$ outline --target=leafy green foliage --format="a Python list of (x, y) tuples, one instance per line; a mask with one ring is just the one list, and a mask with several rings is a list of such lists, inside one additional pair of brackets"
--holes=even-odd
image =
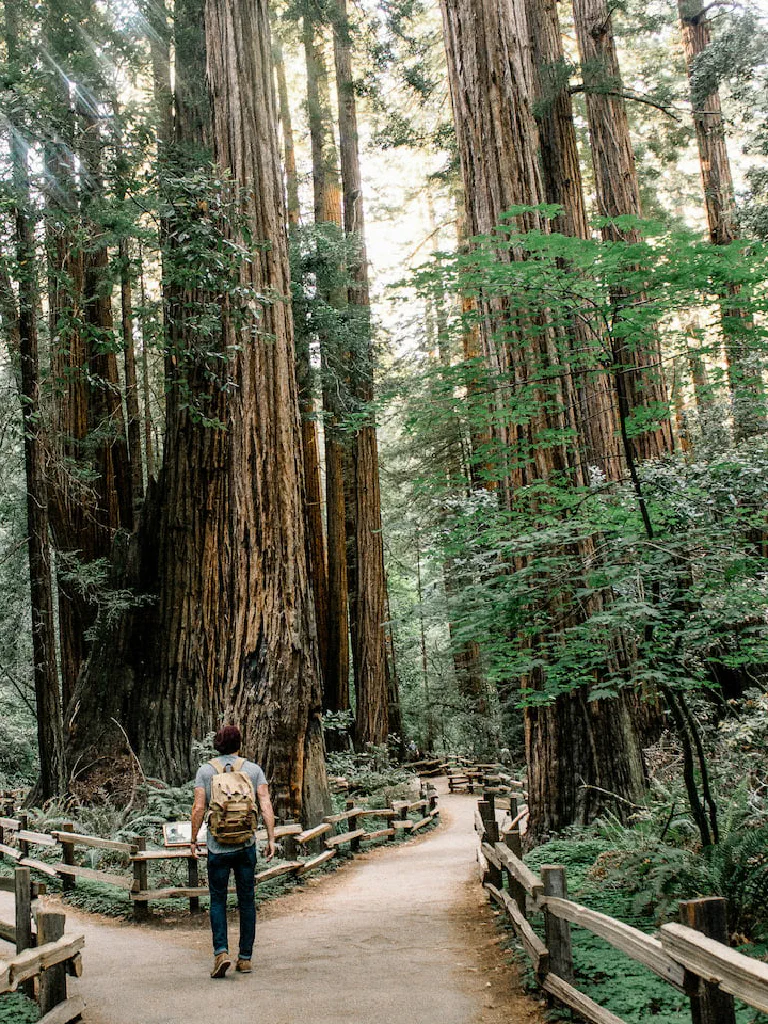
[(332, 753), (327, 755), (327, 768), (330, 775), (347, 778), (351, 793), (380, 799), (386, 803), (407, 793), (416, 779), (413, 773), (403, 766), (392, 763), (386, 750), (381, 748), (361, 753)]
[[(679, 898), (719, 893), (710, 888), (713, 878), (698, 856), (687, 850), (649, 841), (647, 831), (625, 828), (615, 821), (604, 830), (574, 830), (569, 837), (555, 840), (536, 848), (526, 856), (526, 862), (535, 869), (546, 863), (563, 864), (566, 868), (570, 898), (652, 934), (660, 922), (671, 917), (675, 908), (668, 898), (670, 888), (675, 888)], [(687, 1024), (691, 1015), (688, 1000), (643, 967), (584, 929), (572, 928), (572, 939), (577, 985), (599, 1003), (631, 1024), (644, 1024), (648, 1019), (671, 1024)], [(749, 1008), (737, 1004), (738, 1024), (757, 1024), (766, 1020), (764, 1016)], [(763, 958), (764, 945), (746, 945), (742, 951)], [(651, 886), (655, 889), (656, 904), (638, 900), (638, 891), (652, 899)], [(617, 846), (622, 840), (625, 847), (633, 850), (632, 854), (623, 854)], [(742, 833), (738, 839), (750, 838)], [(765, 847), (764, 835), (759, 842)], [(533, 922), (539, 928), (541, 920)]]
[[(452, 349), (489, 309), (502, 309), (495, 344), (508, 350), (512, 370), (490, 370), (480, 360), (455, 360), (424, 372), (409, 396), (407, 428), (428, 448), (427, 468), (446, 459), (436, 448), (444, 436), (436, 426), (459, 424), (460, 435), (486, 439), (470, 453), (470, 471), (487, 485), (461, 494), (450, 474), (424, 473), (422, 484), (442, 510), (441, 546), (448, 556), (464, 568), (462, 637), (481, 644), (492, 678), (516, 701), (516, 681), (537, 675), (542, 683), (523, 695), (525, 700), (547, 703), (560, 693), (586, 684), (595, 700), (624, 686), (661, 682), (685, 689), (711, 685), (717, 664), (741, 671), (767, 663), (763, 550), (747, 540), (763, 527), (766, 496), (761, 488), (768, 452), (763, 437), (725, 448), (707, 445), (707, 424), (702, 421), (696, 452), (640, 466), (638, 484), (607, 481), (597, 466), (584, 473), (585, 454), (567, 402), (566, 376), (612, 382), (619, 372), (615, 352), (649, 353), (655, 331), (661, 330), (666, 351), (687, 353), (693, 343), (679, 313), (696, 309), (707, 320), (705, 353), (714, 358), (724, 342), (719, 307), (708, 298), (741, 287), (736, 304), (755, 319), (766, 309), (767, 252), (762, 246), (714, 248), (689, 236), (647, 228), (642, 241), (609, 243), (514, 230), (511, 210), (509, 222), (467, 255), (443, 256), (417, 278), (424, 295), (461, 290), (478, 301), (474, 312), (446, 316), (446, 342)], [(664, 406), (638, 406), (625, 424), (629, 438), (654, 428), (670, 414)], [(762, 320), (741, 319), (742, 343), (750, 346), (757, 374), (766, 348)], [(541, 477), (535, 471), (537, 452), (568, 451), (564, 468)], [(512, 471), (527, 477), (508, 506), (498, 500), (494, 485)], [(629, 637), (637, 655), (628, 679), (626, 664), (614, 655)], [(572, 324), (578, 321), (586, 330), (586, 342), (572, 346)], [(597, 554), (584, 568), (583, 544), (594, 544)], [(509, 446), (498, 439), (508, 435), (517, 439)], [(553, 426), (542, 424), (542, 406)], [(546, 350), (538, 343), (552, 332)], [(646, 512), (654, 532), (647, 535)]]
[(0, 994), (0, 1024), (33, 1024), (39, 1020), (41, 1015), (38, 1005), (34, 1001), (19, 993)]

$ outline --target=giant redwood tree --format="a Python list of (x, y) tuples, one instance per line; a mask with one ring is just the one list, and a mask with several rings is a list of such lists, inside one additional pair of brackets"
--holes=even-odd
[(14, 97), (8, 107), (12, 113), (10, 146), (12, 181), (11, 195), (17, 274), (17, 290), (15, 296), (5, 261), (0, 259), (0, 315), (12, 354), (18, 362), (19, 391), (24, 438), (28, 554), (35, 707), (40, 771), (36, 795), (44, 800), (63, 795), (66, 784), (63, 743), (62, 714), (55, 641), (54, 609), (49, 534), (49, 511), (45, 472), (46, 446), (41, 414), (38, 330), (38, 267), (35, 245), (34, 213), (29, 180), (29, 146), (23, 118), (24, 103), (21, 90), (23, 63), (19, 52), (23, 29), (17, 0), (5, 0), (4, 6), (7, 61), (6, 86)]
[[(546, 199), (539, 161), (539, 137), (531, 106), (533, 71), (528, 58), (528, 28), (522, 0), (481, 0), (469, 6), (460, 0), (441, 0), (449, 75), (470, 236), (491, 234), (505, 212), (515, 205), (537, 206)], [(632, 718), (631, 702), (623, 697), (592, 701), (584, 687), (545, 703), (526, 707), (525, 724), (532, 834), (541, 835), (574, 822), (587, 820), (605, 806), (602, 789), (632, 802), (642, 793), (643, 773), (639, 740)], [(570, 445), (541, 442), (546, 438), (580, 432), (570, 366), (559, 361), (544, 323), (521, 335), (519, 325), (506, 323), (503, 303), (483, 311), (480, 331), (484, 358), (498, 387), (499, 431), (508, 451), (507, 501), (518, 501), (517, 493), (528, 484), (566, 473), (579, 483), (581, 469)], [(505, 421), (505, 381), (531, 387), (531, 411), (524, 424)], [(581, 613), (576, 604), (568, 610), (559, 602), (551, 611), (560, 622), (576, 621)], [(524, 690), (543, 689), (545, 667), (521, 681)], [(519, 228), (547, 227), (535, 212), (518, 217)], [(586, 562), (595, 552), (588, 537), (580, 542), (580, 557)]]
[[(725, 124), (719, 90), (711, 85), (704, 91), (696, 87), (696, 62), (711, 44), (710, 6), (698, 0), (677, 0), (687, 72), (691, 88), (691, 104), (700, 161), (701, 177), (709, 236), (714, 245), (728, 245), (739, 238), (732, 171), (726, 143)], [(732, 286), (730, 293), (732, 302), (726, 294), (720, 308), (732, 405), (734, 433), (738, 440), (764, 432), (766, 425), (766, 398), (760, 362), (749, 355), (748, 344), (751, 321), (733, 298), (739, 290)]]
[[(552, 222), (552, 231), (579, 238), (590, 238), (590, 228), (584, 193), (571, 93), (562, 73), (565, 60), (561, 29), (556, 0), (527, 0), (525, 5), (531, 54), (534, 111), (538, 128), (542, 183), (546, 202), (561, 207), (561, 212)], [(600, 340), (594, 338), (588, 328), (577, 318), (568, 327), (576, 351), (594, 352), (594, 360), (585, 359), (574, 377), (574, 393), (578, 401), (583, 440), (583, 456), (590, 465), (598, 465), (608, 479), (619, 480), (623, 471), (614, 389), (600, 361)]]
[(349, 305), (360, 314), (363, 322), (362, 339), (353, 358), (352, 389), (362, 421), (355, 433), (353, 458), (354, 474), (354, 534), (355, 560), (352, 644), (356, 695), (356, 740), (358, 745), (386, 743), (389, 728), (390, 685), (386, 653), (387, 594), (382, 531), (378, 444), (375, 421), (371, 409), (374, 396), (374, 356), (369, 325), (370, 301), (362, 180), (359, 151), (359, 138), (349, 19), (346, 0), (337, 0), (334, 39), (336, 79), (338, 93), (340, 154), (345, 232), (356, 245), (357, 253), (351, 271), (352, 283), (349, 289)]
[(126, 580), (133, 585), (133, 604), (115, 619), (101, 622), (102, 637), (81, 677), (68, 713), (70, 756), (84, 762), (119, 745), (123, 729), (147, 770), (180, 781), (194, 769), (192, 744), (226, 718), (242, 725), (247, 752), (260, 760), (272, 781), (278, 812), (314, 821), (327, 805), (321, 722), (319, 658), (306, 551), (301, 433), (290, 308), (286, 225), (278, 150), (267, 0), (183, 0), (176, 4), (176, 116), (172, 162), (175, 177), (164, 185), (168, 237), (163, 269), (167, 324), (167, 398), (165, 459), (159, 480), (148, 496), (140, 526), (126, 554)]
[[(327, 613), (325, 617), (323, 680), (324, 706), (329, 711), (345, 711), (350, 707), (349, 594), (347, 535), (347, 499), (345, 489), (346, 444), (341, 422), (346, 411), (347, 367), (349, 356), (347, 346), (334, 329), (320, 325), (318, 333), (322, 366), (322, 399), (324, 434), (326, 519), (327, 527)], [(337, 279), (337, 287), (324, 287), (322, 298), (331, 308), (340, 311), (348, 309), (347, 295), (340, 283), (342, 275), (340, 248), (343, 227), (339, 159), (334, 137), (327, 66), (324, 50), (324, 25), (313, 5), (306, 4), (302, 19), (302, 36), (307, 72), (307, 115), (310, 134), (315, 225), (318, 229), (318, 243), (324, 235), (330, 261), (329, 276)]]
[[(580, 56), (589, 127), (597, 204), (600, 216), (607, 220), (601, 231), (605, 240), (637, 240), (640, 236), (637, 227), (622, 228), (616, 219), (627, 216), (640, 217), (642, 212), (635, 157), (630, 137), (626, 104), (613, 32), (611, 9), (607, 0), (573, 0), (574, 21)], [(612, 354), (621, 416), (627, 421), (633, 419), (631, 444), (633, 457), (638, 460), (658, 458), (671, 451), (673, 444), (668, 412), (668, 398), (662, 363), (660, 338), (655, 331), (641, 344), (617, 343)], [(625, 296), (628, 309), (634, 303), (643, 304), (641, 295)]]

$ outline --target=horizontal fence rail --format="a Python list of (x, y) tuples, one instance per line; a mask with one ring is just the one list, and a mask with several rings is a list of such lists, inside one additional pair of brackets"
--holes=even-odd
[[(49, 833), (29, 829), (27, 813), (0, 818), (0, 861), (7, 858), (17, 867), (27, 868), (51, 878), (60, 878), (64, 892), (74, 889), (79, 879), (101, 883), (127, 892), (132, 903), (134, 917), (140, 921), (148, 916), (150, 902), (176, 898), (189, 900), (190, 911), (200, 910), (200, 897), (208, 895), (207, 885), (199, 879), (199, 864), (208, 855), (205, 846), (197, 846), (197, 857), (190, 856), (189, 848), (146, 849), (146, 839), (138, 836), (130, 841), (119, 841), (75, 832), (71, 823)], [(386, 839), (391, 841), (404, 832), (415, 834), (439, 819), (438, 794), (431, 784), (423, 783), (419, 799), (410, 801), (393, 801), (389, 807), (365, 808), (348, 799), (346, 810), (325, 817), (319, 825), (305, 830), (295, 821), (278, 824), (274, 837), (282, 842), (286, 860), (255, 873), (255, 885), (264, 884), (282, 876), (300, 877), (330, 861), (346, 846), (352, 853), (359, 852), (362, 843)], [(186, 861), (187, 884), (152, 887), (149, 880), (149, 866), (157, 862)], [(77, 862), (77, 851), (81, 848), (122, 855), (128, 869), (122, 874), (119, 867), (106, 870)], [(30, 847), (39, 847), (45, 853), (60, 851), (60, 859), (51, 861), (30, 856)], [(0, 938), (11, 934), (9, 926), (0, 922)], [(266, 830), (256, 832), (256, 839), (267, 839)], [(386, 827), (376, 827), (377, 820), (385, 823)], [(0, 889), (6, 880), (0, 877)]]
[[(655, 973), (659, 978), (690, 997), (693, 1024), (703, 1020), (726, 1024), (735, 1024), (734, 997), (759, 1011), (768, 1012), (768, 965), (731, 949), (727, 943), (726, 901), (715, 897), (686, 901), (679, 906), (682, 922), (663, 925), (657, 937), (567, 899), (565, 868), (555, 865), (542, 867), (540, 876), (523, 863), (519, 823), (508, 830), (501, 841), (493, 795), (486, 790), (475, 811), (475, 827), (479, 841), (477, 856), (489, 896), (503, 911), (527, 956), (543, 991), (595, 1024), (625, 1024), (620, 1018), (575, 988), (570, 926), (582, 927)], [(534, 912), (543, 913), (545, 941), (538, 936), (527, 918)], [(517, 818), (516, 800), (512, 798), (511, 817)]]
[(15, 956), (0, 960), (0, 995), (20, 990), (27, 996), (36, 1000), (42, 1013), (40, 1024), (68, 1024), (80, 1016), (84, 1007), (83, 998), (67, 996), (67, 975), (80, 977), (82, 970), (81, 950), (84, 944), (83, 935), (65, 936), (65, 914), (41, 909), (37, 902), (45, 885), (31, 881), (29, 867), (15, 867), (13, 878), (1, 878), (0, 890), (14, 893), (14, 923), (0, 921), (0, 938), (15, 945)]

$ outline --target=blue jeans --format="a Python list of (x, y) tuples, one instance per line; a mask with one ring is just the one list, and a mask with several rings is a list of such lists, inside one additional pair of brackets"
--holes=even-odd
[(226, 905), (230, 871), (234, 872), (240, 923), (239, 958), (251, 960), (254, 942), (256, 914), (254, 881), (256, 858), (255, 844), (243, 849), (225, 853), (208, 852), (208, 883), (210, 895), (210, 917), (214, 951), (214, 956), (228, 949)]

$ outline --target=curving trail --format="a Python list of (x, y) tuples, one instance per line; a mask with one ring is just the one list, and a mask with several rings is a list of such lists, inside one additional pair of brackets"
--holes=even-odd
[[(240, 1020), (278, 1024), (390, 1024), (402, 1020), (415, 1024), (536, 1024), (543, 1020), (538, 1004), (518, 993), (515, 973), (504, 964), (490, 908), (477, 880), (472, 796), (440, 794), (442, 822), (437, 830), (396, 848), (374, 850), (357, 857), (335, 874), (313, 880), (284, 898), (263, 906), (259, 913), (253, 975), (230, 974), (218, 982), (208, 978), (211, 956), (206, 914), (194, 921), (182, 916), (172, 924), (118, 924), (67, 910), (68, 929), (86, 932), (83, 976), (69, 985), (86, 998), (85, 1024), (216, 1024), (221, 1020)], [(236, 949), (236, 923), (230, 922), (230, 948)]]

